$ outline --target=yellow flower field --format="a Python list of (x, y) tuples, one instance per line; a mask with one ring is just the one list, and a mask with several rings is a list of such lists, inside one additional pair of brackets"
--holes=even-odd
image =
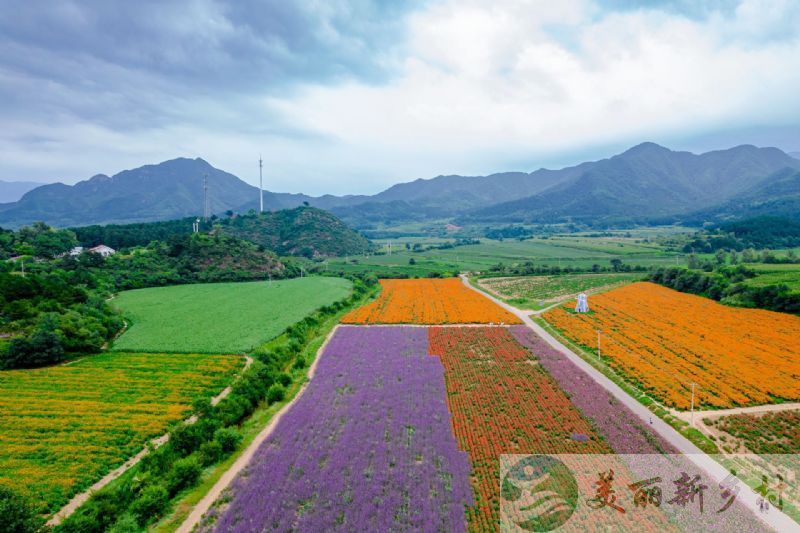
[(7, 485), (27, 495), (40, 506), (42, 512), (52, 512), (141, 449), (149, 439), (165, 433), (170, 425), (187, 417), (194, 399), (201, 397), (209, 398), (220, 392), (243, 363), (242, 357), (227, 356), (105, 353), (64, 365), (39, 369), (0, 371), (0, 484)]
[(380, 280), (382, 291), (378, 299), (351, 312), (342, 319), (342, 323), (359, 324), (423, 324), (496, 323), (517, 324), (521, 322), (517, 317), (476, 292), (464, 286), (459, 278), (447, 279), (416, 279)]
[(690, 406), (692, 382), (696, 383), (697, 405), (719, 408), (774, 403), (779, 399), (798, 401), (800, 395), (800, 317), (765, 310), (732, 308), (702, 297), (683, 293), (651, 283), (640, 282), (589, 298), (591, 314), (577, 314), (570, 312), (574, 302), (545, 313), (545, 319), (572, 340), (586, 347), (597, 348), (597, 330), (601, 330), (601, 352), (612, 367), (655, 398), (669, 406), (687, 410)]

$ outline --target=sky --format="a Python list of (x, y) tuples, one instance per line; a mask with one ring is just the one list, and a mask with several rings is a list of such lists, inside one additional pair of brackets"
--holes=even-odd
[(264, 158), (265, 187), (275, 191), (317, 194), (374, 193), (399, 182), (445, 174), (482, 175), (500, 171), (554, 168), (606, 157), (646, 140), (694, 153), (749, 143), (800, 152), (800, 2), (793, 0), (690, 1), (508, 0), (438, 0), (405, 2), (374, 0), (83, 0), (0, 0), (0, 180), (76, 181), (178, 157), (199, 157), (256, 185), (259, 155)]

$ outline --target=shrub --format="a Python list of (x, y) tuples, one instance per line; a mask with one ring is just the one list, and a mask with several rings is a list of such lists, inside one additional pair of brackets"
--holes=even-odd
[(281, 385), (287, 388), (292, 381), (292, 377), (285, 373), (281, 373), (278, 377), (277, 381)]
[(170, 436), (170, 446), (181, 456), (186, 456), (191, 454), (199, 447), (202, 442), (202, 436), (196, 425), (189, 425), (181, 424), (173, 430)]
[(130, 514), (125, 514), (110, 528), (106, 531), (109, 533), (137, 533), (141, 530), (134, 516)]
[(184, 488), (192, 486), (197, 482), (202, 472), (202, 467), (196, 456), (189, 456), (175, 462), (169, 476), (168, 485), (170, 494), (174, 495)]
[(135, 516), (138, 523), (143, 526), (148, 523), (151, 519), (161, 514), (168, 504), (169, 500), (169, 494), (166, 488), (161, 485), (157, 484), (145, 487), (138, 498), (131, 504), (131, 511)]
[(201, 445), (200, 450), (201, 464), (204, 466), (209, 466), (217, 462), (223, 455), (223, 450), (220, 442), (216, 440), (212, 440)]
[(7, 369), (14, 368), (33, 368), (58, 363), (64, 360), (64, 350), (58, 335), (54, 332), (38, 329), (26, 338), (15, 338), (10, 343), (2, 361), (0, 361), (0, 367)]
[(214, 439), (220, 446), (224, 453), (229, 453), (235, 450), (239, 444), (242, 438), (239, 432), (233, 428), (220, 428), (215, 432)]
[(0, 486), (0, 531), (4, 531), (26, 533), (32, 533), (38, 530), (41, 523), (29, 502), (19, 494), (6, 487)]
[(275, 383), (268, 388), (267, 395), (267, 402), (272, 403), (278, 402), (284, 399), (285, 395), (285, 389), (281, 384)]

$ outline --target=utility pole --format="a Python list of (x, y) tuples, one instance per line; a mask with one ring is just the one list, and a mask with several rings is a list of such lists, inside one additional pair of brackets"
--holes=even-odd
[(25, 275), (25, 267), (24, 260), (21, 260), (21, 266), (22, 276), (24, 279)]
[(600, 362), (601, 358), (601, 339), (600, 341), (602, 331), (600, 330), (596, 330), (597, 334), (597, 349), (598, 359)]
[(261, 156), (259, 156), (259, 175), (260, 209), (260, 213), (263, 213), (264, 208), (263, 203), (263, 177), (262, 173), (263, 163)]
[(694, 428), (694, 414), (695, 392), (695, 387), (696, 383), (692, 382), (691, 385), (691, 419), (690, 426)]

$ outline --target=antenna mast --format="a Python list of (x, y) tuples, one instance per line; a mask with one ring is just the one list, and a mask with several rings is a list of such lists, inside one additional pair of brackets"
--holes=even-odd
[(210, 204), (208, 192), (208, 174), (204, 174), (203, 191), (204, 197), (203, 204), (204, 202), (203, 209), (203, 213), (204, 221), (208, 221), (210, 215), (209, 210), (210, 212)]
[(260, 213), (263, 213), (264, 208), (263, 203), (263, 179), (262, 172), (263, 162), (260, 155), (259, 158), (259, 175), (260, 209)]

